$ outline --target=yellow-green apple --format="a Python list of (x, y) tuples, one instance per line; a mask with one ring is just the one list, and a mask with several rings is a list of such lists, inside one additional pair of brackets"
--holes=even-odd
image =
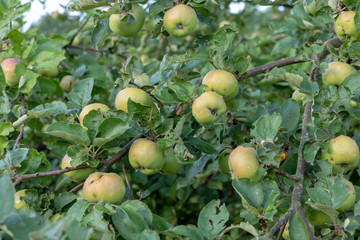
[(123, 198), (125, 194), (125, 185), (122, 179), (119, 175), (114, 173), (95, 172), (89, 175), (84, 184), (83, 190), (85, 198), (89, 201), (93, 202), (97, 202), (102, 200), (107, 203), (116, 204), (120, 202)]
[[(77, 170), (73, 171), (67, 172), (64, 174), (74, 181), (79, 182), (85, 180), (89, 175), (95, 171), (95, 169), (91, 168), (86, 168)], [(63, 158), (61, 162), (61, 169), (69, 168), (74, 167), (71, 165), (71, 161), (72, 159), (66, 154)]]
[(344, 202), (336, 211), (343, 212), (353, 207), (355, 203), (356, 199), (356, 192), (353, 184), (348, 180), (344, 178), (341, 178), (342, 183), (344, 184), (348, 195), (347, 199)]
[(224, 26), (225, 25), (230, 25), (231, 23), (231, 22), (227, 20), (222, 20), (224, 21), (220, 22), (219, 26), (220, 28)]
[(340, 62), (331, 62), (330, 64), (329, 62), (326, 72), (322, 74), (322, 78), (324, 85), (328, 86), (331, 85), (335, 85), (339, 86), (344, 80), (345, 78), (355, 72), (356, 72), (356, 69), (349, 64)]
[(4, 73), (5, 78), (6, 82), (9, 87), (14, 87), (18, 86), (20, 78), (15, 72), (16, 65), (19, 64), (19, 61), (13, 58), (9, 58), (4, 60), (1, 62), (1, 67)]
[(210, 91), (206, 91), (208, 92), (205, 92), (193, 102), (192, 107), (192, 114), (199, 124), (204, 125), (212, 124), (213, 123), (217, 120), (226, 112), (227, 108), (224, 100), (223, 97), (215, 92)]
[(239, 91), (239, 87), (238, 82), (234, 75), (232, 73), (222, 70), (212, 70), (206, 74), (203, 80), (202, 79), (202, 84), (206, 86), (206, 91), (214, 91), (224, 97), (224, 99), (232, 99), (237, 95)]
[(56, 67), (52, 67), (54, 68), (44, 69), (41, 68), (38, 70), (39, 74), (40, 74), (44, 76), (50, 77), (53, 78), (51, 77), (56, 77), (58, 74), (58, 68)]
[(316, 8), (316, 0), (304, 0), (304, 5), (303, 3), (305, 11), (305, 12), (310, 15), (315, 15), (317, 9)]
[(354, 11), (343, 11), (337, 18), (335, 24), (335, 31), (337, 35), (340, 40), (344, 41), (347, 39), (354, 41), (360, 40), (360, 32), (357, 28), (355, 24), (355, 19), (356, 12)]
[(218, 165), (220, 172), (224, 174), (228, 174), (230, 173), (229, 162), (229, 158), (230, 154), (232, 151), (232, 149), (226, 148), (221, 154), (218, 161)]
[(156, 173), (161, 170), (165, 163), (165, 158), (164, 153), (161, 147), (156, 143), (152, 141), (145, 139), (139, 139), (134, 142), (130, 148), (129, 153), (129, 161), (132, 167), (133, 167), (137, 170), (146, 175), (151, 175)]
[(355, 101), (354, 100), (350, 100), (349, 104), (350, 102), (351, 107), (356, 108), (358, 107), (358, 103)]
[(231, 174), (233, 179), (236, 178), (248, 178), (250, 179), (257, 180), (257, 179), (259, 175), (258, 171), (259, 169), (259, 163), (257, 159), (257, 154), (255, 149), (250, 147), (245, 147), (239, 146), (233, 150), (230, 154), (229, 159), (229, 165)]
[[(123, 17), (122, 14), (112, 14), (109, 19), (109, 24), (110, 28), (113, 32), (125, 37), (128, 37), (133, 36), (138, 33), (141, 29), (144, 23), (145, 19), (145, 12), (142, 7), (136, 4), (132, 4), (132, 8), (127, 16)], [(129, 15), (130, 15), (134, 18), (133, 21), (129, 20)]]
[(198, 19), (197, 18), (196, 12), (190, 7), (186, 5), (182, 4), (178, 4), (172, 8), (167, 11), (164, 16), (164, 27), (169, 34), (179, 38), (184, 37), (191, 34), (195, 32), (197, 24)]
[(20, 190), (15, 193), (14, 198), (14, 207), (17, 209), (19, 209), (23, 207), (29, 207), (27, 203), (26, 204), (24, 200), (21, 200), (21, 197), (24, 197), (26, 194), (26, 189), (22, 189), (24, 190)]
[(344, 135), (339, 136), (330, 140), (327, 145), (327, 149), (322, 152), (321, 159), (329, 161), (332, 164), (334, 173), (337, 173), (341, 171), (346, 172), (352, 169), (356, 168), (359, 161), (360, 154), (359, 152), (359, 148), (357, 144), (353, 139), (349, 137)]
[(94, 104), (90, 104), (84, 107), (80, 113), (79, 118), (79, 120), (82, 127), (83, 125), (83, 120), (86, 115), (91, 111), (100, 109), (101, 112), (104, 113), (109, 110), (109, 107), (103, 104), (99, 103), (92, 103)]
[(68, 92), (70, 92), (72, 88), (72, 75), (67, 75), (63, 77), (62, 78), (60, 82), (60, 87), (61, 87), (63, 91)]
[(318, 227), (328, 227), (333, 225), (333, 223), (329, 215), (321, 211), (319, 211), (311, 209), (307, 218), (312, 225)]
[(128, 100), (129, 98), (134, 102), (147, 106), (152, 106), (153, 104), (152, 100), (148, 93), (141, 89), (135, 88), (129, 88), (131, 87), (121, 90), (117, 95), (115, 101), (115, 105), (117, 109), (117, 110), (121, 110), (127, 113), (128, 113)]
[(175, 174), (179, 171), (182, 166), (182, 164), (177, 161), (175, 153), (173, 148), (169, 148), (165, 150), (164, 154), (165, 158), (165, 162), (160, 172), (166, 175), (171, 175)]
[(304, 99), (306, 98), (306, 94), (300, 92), (299, 89), (297, 89), (293, 92), (292, 97), (292, 99), (301, 104)]
[(50, 222), (56, 222), (63, 216), (59, 213), (56, 213), (56, 214), (49, 218)]

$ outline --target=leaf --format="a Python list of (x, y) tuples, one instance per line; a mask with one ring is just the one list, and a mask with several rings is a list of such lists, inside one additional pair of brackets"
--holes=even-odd
[(277, 198), (280, 194), (280, 191), (276, 182), (273, 180), (266, 179), (266, 180), (261, 181), (261, 185), (264, 197), (264, 199), (262, 205), (264, 209), (265, 212), (270, 211), (274, 208), (275, 202)]
[(148, 229), (145, 229), (144, 231), (137, 235), (137, 239), (146, 240), (160, 240), (160, 236), (159, 235), (156, 231)]
[(83, 217), (85, 212), (91, 204), (91, 203), (85, 200), (79, 200), (75, 202), (68, 211), (67, 214), (68, 216), (72, 216), (74, 218), (78, 221), (80, 221)]
[[(10, 166), (13, 165), (16, 167), (21, 167), (22, 162), (26, 159), (27, 154), (29, 150), (29, 149), (22, 148), (18, 148), (18, 149), (8, 151), (6, 154), (4, 161)], [(4, 168), (4, 164), (3, 161), (0, 161), (0, 170), (3, 166)]]
[(169, 0), (158, 0), (160, 1), (155, 1), (154, 3), (150, 5), (149, 10), (149, 14), (151, 15), (155, 15), (159, 13), (172, 7), (173, 5), (171, 1)]
[(281, 125), (282, 119), (280, 114), (278, 113), (273, 113), (272, 115), (268, 114), (266, 114), (262, 116), (257, 120), (253, 123), (254, 129), (251, 129), (251, 135), (255, 137), (258, 141), (262, 141), (273, 142), (273, 141), (277, 134)]
[(55, 122), (48, 127), (46, 131), (47, 134), (65, 139), (72, 142), (79, 143), (84, 145), (88, 145), (90, 144), (90, 140), (84, 128), (79, 125), (75, 124), (71, 124), (63, 122)]
[(38, 67), (44, 69), (50, 69), (58, 66), (60, 62), (66, 58), (61, 52), (50, 50), (44, 50), (37, 54), (35, 58), (35, 62), (38, 63)]
[(14, 210), (14, 198), (15, 190), (12, 184), (12, 182), (10, 177), (5, 171), (4, 173), (0, 178), (0, 200), (1, 198), (0, 205), (0, 223), (4, 223), (3, 222)]
[(120, 206), (124, 207), (128, 207), (127, 206), (137, 209), (143, 217), (145, 221), (149, 227), (152, 225), (153, 217), (151, 211), (146, 204), (141, 201), (137, 200), (129, 200), (125, 202)]
[(29, 234), (32, 232), (39, 230), (47, 223), (41, 220), (39, 216), (33, 213), (29, 214), (20, 214), (16, 212), (13, 212), (3, 223), (7, 228), (14, 236), (14, 239), (28, 240), (29, 239), (30, 240)]
[(111, 141), (116, 138), (120, 136), (124, 133), (129, 129), (132, 128), (125, 121), (120, 118), (107, 118), (102, 122), (98, 128), (97, 133), (94, 140), (94, 146), (102, 146), (106, 143)]
[(169, 229), (173, 226), (164, 219), (160, 216), (153, 213), (152, 214), (152, 219), (153, 217), (152, 226), (155, 230), (162, 232), (169, 230)]
[(8, 122), (0, 124), (0, 136), (8, 136), (12, 131), (13, 133), (14, 129), (11, 122)]
[(66, 114), (67, 112), (67, 108), (65, 103), (58, 101), (54, 102), (56, 103), (47, 103), (44, 105), (39, 105), (36, 107), (28, 111), (28, 113), (27, 113), (29, 117), (39, 118), (44, 117), (55, 116), (61, 114)]
[(291, 217), (289, 223), (289, 228), (288, 226), (289, 232), (289, 236), (291, 240), (302, 240), (309, 239), (309, 236), (306, 227), (305, 223), (304, 223), (299, 214), (297, 210)]
[(20, 56), (22, 53), (22, 47), (21, 45), (24, 38), (24, 34), (15, 29), (12, 29), (7, 35), (7, 37), (11, 40), (12, 46), (13, 49), (16, 54)]
[(80, 109), (87, 105), (91, 98), (91, 94), (93, 89), (94, 83), (94, 79), (92, 78), (88, 78), (80, 81), (75, 82), (70, 93), (66, 95), (69, 100), (68, 104), (73, 107), (76, 108), (80, 108)]
[(240, 178), (238, 179), (233, 179), (232, 184), (237, 193), (243, 198), (245, 199), (245, 200), (250, 206), (255, 207), (260, 207), (264, 200), (264, 194), (260, 184), (252, 180), (245, 178)]
[(291, 99), (288, 99), (281, 105), (280, 112), (282, 120), (281, 124), (281, 128), (284, 128), (291, 132), (291, 131), (295, 130), (298, 125), (298, 124), (300, 117), (300, 108), (297, 102)]
[(190, 144), (201, 151), (202, 152), (209, 154), (212, 154), (217, 153), (217, 150), (211, 145), (205, 141), (201, 139), (192, 137), (190, 137), (184, 142)]
[(104, 19), (99, 19), (96, 26), (93, 31), (91, 37), (91, 42), (92, 42), (95, 49), (98, 49), (99, 44), (100, 46), (101, 41), (104, 37), (107, 29), (108, 27), (109, 18), (102, 18)]
[(181, 225), (173, 228), (172, 231), (176, 233), (177, 234), (182, 235), (191, 239), (192, 240), (204, 240), (204, 238), (203, 234), (196, 226), (192, 225), (188, 225), (184, 226), (185, 225)]
[(201, 211), (199, 215), (198, 222), (198, 226), (199, 230), (205, 233), (205, 237), (208, 239), (212, 239), (216, 237), (223, 229), (225, 225), (229, 218), (229, 213), (225, 205), (226, 204), (220, 205), (220, 200), (214, 200), (210, 202), (201, 210)]
[(68, 192), (62, 192), (64, 193), (60, 193), (55, 199), (54, 204), (55, 207), (58, 211), (62, 209), (62, 208), (70, 203), (76, 199), (77, 197), (74, 193)]

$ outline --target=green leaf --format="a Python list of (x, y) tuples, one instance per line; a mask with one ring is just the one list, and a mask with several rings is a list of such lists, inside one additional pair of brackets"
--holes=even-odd
[(55, 199), (54, 204), (55, 207), (58, 211), (62, 209), (62, 208), (70, 203), (76, 199), (77, 197), (74, 193), (68, 192), (62, 192), (64, 193), (60, 193)]
[(273, 113), (272, 115), (268, 114), (266, 114), (262, 116), (257, 120), (253, 123), (254, 129), (251, 129), (251, 135), (255, 137), (258, 141), (262, 141), (273, 142), (273, 141), (277, 134), (281, 125), (282, 119), (280, 114), (278, 113)]
[(291, 217), (289, 223), (289, 228), (288, 226), (289, 232), (289, 236), (291, 240), (302, 240), (309, 239), (309, 236), (306, 227), (305, 223), (304, 223), (299, 214), (297, 210)]
[(158, 0), (160, 1), (155, 1), (154, 3), (150, 5), (149, 12), (150, 15), (155, 15), (172, 7), (173, 5), (171, 1), (169, 0)]
[(14, 212), (13, 212), (6, 220), (3, 224), (6, 226), (9, 231), (13, 234), (15, 240), (16, 239), (26, 240), (30, 239), (29, 233), (39, 230), (43, 227), (46, 222), (42, 221), (38, 215), (33, 213), (27, 214), (21, 214)]
[(122, 207), (126, 207), (128, 206), (137, 209), (137, 210), (143, 217), (145, 221), (149, 227), (152, 225), (153, 216), (151, 211), (146, 204), (141, 201), (137, 200), (129, 200), (121, 204)]
[[(0, 92), (3, 92), (5, 89), (7, 85), (6, 82), (4, 73), (0, 64)], [(0, 97), (0, 101), (1, 103), (1, 99)], [(1, 61), (0, 63), (1, 65)]]
[(75, 124), (71, 124), (63, 122), (56, 122), (52, 124), (47, 128), (46, 133), (50, 134), (50, 135), (62, 138), (72, 142), (79, 143), (84, 145), (88, 145), (90, 144), (90, 140), (84, 128), (79, 125)]
[(155, 230), (162, 232), (169, 230), (169, 229), (173, 226), (164, 219), (158, 215), (152, 213), (152, 219), (153, 217), (152, 226)]
[(71, 92), (66, 96), (69, 100), (68, 104), (72, 107), (81, 109), (82, 108), (87, 105), (91, 98), (91, 93), (93, 89), (94, 84), (94, 80), (92, 78), (88, 78), (80, 81), (77, 81), (73, 86)]
[(1, 198), (0, 205), (0, 223), (2, 223), (14, 210), (14, 198), (15, 190), (12, 184), (12, 182), (10, 176), (5, 172), (0, 178), (0, 200)]
[(244, 178), (241, 178), (237, 179), (233, 179), (232, 184), (237, 193), (251, 206), (254, 207), (260, 207), (264, 200), (264, 194), (260, 184), (252, 180)]
[(55, 116), (61, 114), (66, 114), (67, 112), (67, 108), (65, 103), (58, 101), (55, 103), (47, 103), (44, 105), (39, 105), (36, 107), (28, 111), (28, 113), (27, 113), (29, 117), (39, 118), (44, 117)]
[(105, 37), (106, 31), (108, 27), (109, 18), (102, 18), (104, 19), (99, 19), (96, 26), (93, 31), (91, 37), (91, 42), (92, 42), (95, 49), (97, 49), (100, 44), (102, 39)]
[(122, 135), (127, 130), (131, 128), (125, 121), (119, 118), (107, 118), (102, 122), (98, 128), (97, 133), (94, 140), (94, 146), (102, 146), (106, 143), (111, 141), (116, 138)]
[(12, 131), (13, 133), (14, 129), (11, 122), (8, 122), (0, 124), (0, 136), (8, 136)]
[(39, 152), (35, 149), (28, 149), (27, 155), (25, 160), (21, 162), (21, 167), (17, 167), (17, 172), (18, 174), (22, 174), (38, 172), (42, 172), (50, 170), (51, 166), (51, 165), (48, 160), (47, 160), (44, 152)]
[(44, 69), (50, 69), (58, 66), (60, 62), (66, 58), (61, 52), (50, 50), (44, 50), (37, 54), (35, 58), (35, 62), (38, 63), (38, 67)]
[(201, 139), (192, 137), (190, 137), (184, 142), (190, 144), (201, 151), (202, 152), (209, 154), (212, 154), (217, 153), (217, 150), (211, 145), (205, 141)]
[(156, 231), (148, 229), (145, 229), (144, 231), (139, 234), (138, 233), (137, 239), (146, 240), (160, 240), (160, 236), (159, 235)]
[(91, 203), (83, 199), (84, 200), (79, 200), (74, 203), (68, 211), (67, 214), (68, 216), (72, 216), (74, 218), (78, 221), (80, 221), (83, 217), (85, 212), (91, 204)]
[(198, 226), (199, 230), (205, 233), (205, 237), (208, 239), (212, 239), (216, 237), (223, 229), (225, 225), (229, 218), (229, 213), (225, 205), (226, 204), (220, 205), (220, 200), (213, 200), (204, 207), (201, 211), (199, 215), (198, 222)]
[(172, 231), (176, 233), (177, 234), (182, 235), (191, 239), (192, 240), (204, 240), (204, 238), (203, 234), (196, 226), (192, 225), (188, 225), (184, 226), (185, 225), (181, 225), (173, 228)]
[(4, 92), (3, 93), (4, 96), (0, 96), (0, 114), (5, 114), (9, 113), (11, 109), (10, 108), (10, 103), (8, 98)]
[(95, 110), (95, 108), (85, 115), (85, 116), (83, 120), (83, 125), (87, 128), (87, 132), (89, 137), (92, 142), (97, 132), (99, 126), (102, 122), (104, 119), (103, 114), (100, 109)]
[(21, 56), (22, 52), (22, 47), (21, 45), (24, 38), (24, 34), (15, 29), (12, 29), (7, 35), (7, 36), (11, 41), (14, 52), (18, 55)]
[(36, 85), (38, 76), (41, 76), (37, 73), (35, 73), (29, 70), (26, 70), (22, 75), (22, 76), (19, 83), (20, 90), (22, 93), (29, 94), (30, 92), (34, 87)]
[[(17, 149), (8, 151), (6, 155), (4, 160), (9, 166), (13, 165), (16, 167), (21, 167), (22, 163), (26, 158), (29, 149), (19, 148)], [(4, 164), (3, 161), (0, 161), (0, 170), (3, 166), (4, 168)]]
[(262, 205), (265, 211), (270, 211), (274, 208), (275, 202), (277, 198), (280, 194), (280, 191), (276, 182), (273, 180), (266, 179), (266, 180), (261, 181), (261, 185), (264, 197), (264, 199)]
[(280, 112), (282, 120), (281, 124), (281, 128), (284, 128), (288, 130), (288, 131), (292, 131), (295, 130), (298, 125), (298, 124), (300, 117), (300, 108), (297, 102), (291, 99), (288, 99), (281, 105)]

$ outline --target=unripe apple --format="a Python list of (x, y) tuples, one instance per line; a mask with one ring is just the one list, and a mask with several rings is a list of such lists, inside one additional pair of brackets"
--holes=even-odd
[(350, 65), (346, 63), (338, 62), (333, 62), (329, 63), (328, 67), (325, 73), (322, 74), (323, 83), (327, 86), (331, 85), (335, 85), (339, 86), (344, 80), (345, 78), (355, 72), (356, 72), (356, 69)]
[(161, 147), (156, 143), (152, 141), (145, 139), (139, 139), (134, 142), (130, 148), (129, 153), (129, 161), (132, 167), (133, 167), (137, 170), (146, 175), (151, 175), (156, 173), (160, 171), (165, 164), (165, 160), (164, 153)]
[(292, 97), (292, 99), (301, 104), (306, 97), (306, 94), (300, 92), (299, 89), (297, 89), (293, 92)]
[(346, 172), (352, 169), (356, 168), (360, 157), (359, 148), (356, 142), (351, 138), (347, 136), (342, 135), (330, 140), (328, 143), (326, 151), (322, 151), (321, 159), (329, 161), (333, 167), (333, 172), (336, 173), (342, 171)]
[(57, 76), (58, 74), (58, 68), (56, 67), (52, 67), (54, 68), (46, 69), (41, 69), (41, 67), (38, 71), (38, 73), (44, 76), (46, 76), (52, 78)]
[(175, 153), (173, 148), (168, 148), (164, 153), (165, 158), (165, 162), (160, 172), (166, 175), (171, 175), (175, 174), (181, 169), (182, 165), (182, 164), (177, 161)]
[(220, 28), (224, 26), (225, 25), (230, 25), (231, 23), (231, 22), (227, 20), (222, 20), (224, 21), (220, 22), (219, 26)]
[(304, 3), (304, 8), (306, 13), (310, 15), (315, 15), (317, 9), (316, 8), (316, 0), (305, 0)]
[(217, 92), (215, 92), (209, 91), (205, 92), (193, 102), (192, 107), (192, 114), (199, 124), (204, 125), (212, 124), (213, 123), (221, 117), (226, 111), (227, 110), (225, 102), (222, 96), (216, 93)]
[(257, 180), (258, 176), (259, 176), (258, 172), (259, 168), (259, 163), (257, 159), (257, 154), (255, 149), (250, 147), (246, 147), (238, 146), (238, 147), (234, 149), (231, 153), (229, 157), (229, 165), (231, 173), (233, 179), (236, 178), (247, 178), (255, 180)]
[(50, 222), (56, 222), (63, 216), (59, 213), (56, 214), (49, 218)]
[(125, 192), (125, 185), (123, 181), (120, 176), (114, 173), (94, 172), (87, 178), (84, 184), (83, 190), (85, 198), (89, 201), (93, 202), (97, 202), (101, 200), (107, 203), (116, 204), (120, 202), (124, 198)]
[(308, 217), (307, 218), (312, 225), (316, 227), (320, 227), (320, 228), (332, 226), (333, 224), (332, 220), (331, 220), (330, 216), (325, 213), (324, 212), (311, 209)]
[(128, 20), (129, 16), (124, 16), (126, 17), (122, 18), (121, 14), (112, 14), (109, 19), (109, 24), (110, 28), (113, 32), (125, 37), (128, 37), (133, 36), (139, 32), (143, 26), (144, 25), (145, 17), (145, 12), (142, 7), (136, 4), (132, 4), (132, 8), (129, 13), (131, 14), (133, 18), (135, 18), (133, 22), (129, 24)]
[(345, 185), (347, 192), (347, 194), (349, 194), (348, 198), (345, 201), (336, 211), (343, 212), (347, 210), (348, 210), (354, 206), (356, 199), (356, 192), (353, 184), (348, 180), (344, 178), (341, 178), (342, 183)]
[(109, 110), (108, 106), (107, 106), (103, 104), (97, 103), (93, 103), (95, 104), (90, 104), (84, 107), (81, 112), (79, 116), (79, 120), (82, 127), (83, 125), (83, 120), (86, 115), (92, 110), (96, 110), (100, 109), (101, 112), (104, 113)]
[(14, 207), (17, 209), (19, 209), (23, 207), (27, 207), (27, 208), (29, 207), (27, 203), (24, 202), (26, 201), (21, 200), (20, 197), (24, 197), (26, 193), (26, 190), (24, 189), (22, 190), (20, 190), (15, 193), (14, 198)]
[(239, 87), (238, 82), (234, 75), (232, 73), (222, 70), (212, 70), (206, 74), (201, 84), (206, 86), (206, 91), (214, 91), (224, 97), (224, 99), (232, 99), (237, 95), (239, 91)]
[(218, 161), (218, 166), (221, 173), (226, 174), (230, 174), (229, 162), (229, 158), (230, 154), (232, 151), (232, 149), (228, 149), (230, 148), (226, 149), (221, 153), (221, 154)]
[(338, 37), (341, 41), (345, 41), (347, 39), (354, 41), (360, 40), (360, 32), (356, 27), (354, 17), (355, 19), (356, 12), (354, 11), (343, 11), (337, 18), (335, 24), (335, 31)]
[(128, 113), (128, 100), (129, 98), (134, 102), (147, 106), (152, 106), (153, 104), (152, 100), (148, 93), (141, 89), (135, 88), (125, 88), (118, 93), (115, 100), (115, 105), (117, 109), (117, 110), (121, 110), (127, 113)]
[[(67, 172), (64, 174), (74, 181), (79, 182), (85, 180), (89, 175), (95, 171), (95, 169), (91, 168), (86, 168), (77, 170), (73, 171)], [(71, 162), (72, 159), (66, 154), (63, 158), (61, 162), (61, 169), (70, 168), (72, 167), (70, 162)]]
[(358, 107), (358, 103), (355, 101), (354, 100), (350, 100), (349, 104), (350, 102), (351, 107), (356, 108)]
[(18, 85), (20, 80), (20, 76), (19, 76), (14, 72), (17, 64), (20, 62), (13, 58), (9, 58), (4, 60), (1, 63), (2, 70), (3, 70), (6, 82), (9, 87), (17, 87)]
[(164, 27), (169, 34), (179, 38), (184, 37), (191, 34), (195, 32), (197, 24), (198, 19), (197, 18), (196, 12), (190, 7), (186, 5), (182, 4), (179, 4), (174, 7), (170, 9), (165, 13), (164, 18)]
[(60, 87), (61, 87), (63, 91), (68, 92), (70, 92), (72, 88), (72, 75), (67, 75), (63, 77), (60, 82)]

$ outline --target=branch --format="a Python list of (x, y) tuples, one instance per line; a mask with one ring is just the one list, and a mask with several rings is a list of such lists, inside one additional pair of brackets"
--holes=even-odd
[(283, 171), (279, 170), (276, 171), (277, 174), (292, 180), (296, 181), (300, 181), (302, 179), (298, 177), (299, 176), (289, 174)]
[(63, 47), (65, 50), (70, 47), (72, 46), (73, 42), (76, 37), (87, 23), (90, 18), (90, 16), (86, 18), (86, 19), (74, 35), (73, 35), (68, 44)]

